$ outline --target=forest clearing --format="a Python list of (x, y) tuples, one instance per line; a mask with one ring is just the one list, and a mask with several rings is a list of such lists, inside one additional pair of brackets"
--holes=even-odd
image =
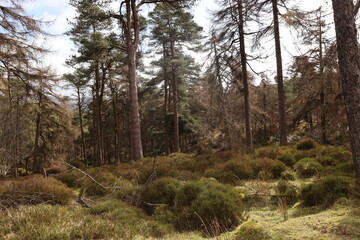
[[(45, 1), (4, 0), (0, 4), (0, 239), (10, 240), (135, 239), (296, 240), (360, 240), (360, 59), (357, 28), (360, 0), (335, 0), (329, 1), (289, 0), (71, 0), (67, 2), (56, 0), (50, 4)], [(62, 53), (53, 51), (48, 42), (68, 53), (60, 66), (54, 65)], [(55, 21), (47, 20), (51, 14), (59, 16)], [(63, 30), (60, 34), (53, 32), (57, 28)]]

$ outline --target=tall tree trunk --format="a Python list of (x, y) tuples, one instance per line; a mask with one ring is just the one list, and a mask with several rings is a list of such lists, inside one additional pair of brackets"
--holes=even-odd
[(96, 135), (95, 133), (96, 141), (96, 159), (97, 165), (101, 166), (105, 164), (104, 155), (104, 146), (103, 142), (102, 125), (102, 101), (101, 84), (102, 86), (101, 80), (99, 66), (100, 65), (96, 64), (95, 69), (95, 116), (94, 114), (96, 126), (95, 124), (95, 129)]
[(326, 109), (325, 92), (324, 87), (325, 89), (324, 79), (324, 75), (323, 77), (324, 72), (323, 53), (323, 42), (322, 38), (323, 36), (321, 18), (321, 8), (320, 10), (320, 15), (318, 19), (319, 29), (319, 70), (320, 88), (320, 92), (321, 112), (320, 120), (321, 130), (321, 135), (320, 139), (322, 144), (326, 144), (327, 143), (326, 132)]
[(130, 149), (129, 153), (130, 157), (130, 160), (138, 160), (143, 158), (143, 152), (141, 134), (141, 124), (139, 112), (138, 98), (138, 94), (136, 80), (136, 54), (139, 42), (139, 37), (140, 25), (138, 13), (138, 7), (135, 0), (125, 0), (121, 5), (125, 4), (126, 10), (126, 16), (122, 16), (121, 12), (118, 18), (122, 26), (126, 40), (127, 56), (128, 71), (129, 91), (130, 113), (129, 117), (130, 119)]
[[(39, 112), (38, 111), (36, 121), (35, 137), (34, 141), (33, 160), (33, 172), (36, 173), (41, 173), (42, 165), (41, 167), (42, 163), (41, 160), (39, 158), (39, 141), (41, 133), (41, 113)], [(39, 97), (38, 108), (39, 106), (39, 110), (40, 112), (41, 111), (42, 103), (42, 93), (38, 93)]]
[(285, 94), (283, 76), (282, 62), (281, 47), (280, 41), (279, 24), (278, 13), (279, 15), (277, 3), (278, 0), (272, 0), (273, 15), (274, 25), (274, 35), (276, 55), (277, 71), (277, 77), (276, 75), (278, 91), (279, 115), (279, 119), (280, 139), (280, 144), (283, 145), (287, 143), (287, 123), (286, 119), (285, 100)]
[(120, 153), (120, 137), (119, 122), (119, 118), (117, 108), (117, 93), (115, 87), (116, 86), (113, 86), (112, 80), (110, 80), (110, 84), (112, 99), (113, 116), (114, 120), (114, 133), (115, 131), (114, 138), (114, 145), (115, 157), (115, 161), (116, 163), (120, 163), (121, 162)]
[(163, 43), (163, 56), (164, 62), (163, 66), (164, 80), (164, 139), (164, 151), (166, 155), (169, 155), (170, 153), (169, 145), (170, 145), (169, 133), (168, 120), (167, 115), (168, 117), (168, 88), (167, 69), (167, 65), (166, 61), (167, 61), (166, 47), (166, 43)]
[(248, 82), (247, 65), (247, 60), (245, 44), (244, 22), (243, 11), (243, 2), (242, 0), (238, 0), (237, 4), (238, 8), (239, 20), (238, 29), (239, 27), (240, 47), (241, 62), (242, 70), (242, 80), (243, 84), (244, 100), (245, 123), (246, 140), (246, 144), (247, 148), (251, 150), (253, 146), (252, 145), (251, 121), (251, 112), (249, 98), (249, 86)]
[(130, 107), (130, 156), (131, 160), (137, 160), (143, 158), (143, 152), (141, 138), (141, 125), (139, 113), (138, 100), (138, 95), (136, 81), (136, 47), (131, 44), (128, 48), (128, 57), (129, 85)]
[[(179, 131), (178, 109), (178, 98), (176, 70), (175, 64), (173, 62), (172, 64), (172, 85), (173, 95), (172, 93), (173, 99), (173, 107), (174, 119), (173, 118), (174, 125), (173, 123), (174, 130), (173, 128), (174, 134), (173, 132), (174, 140), (174, 152), (179, 152), (180, 150)], [(171, 51), (171, 59), (174, 60), (175, 58), (175, 44), (173, 40), (172, 39), (170, 43)]]
[(360, 106), (360, 60), (359, 45), (357, 41), (357, 30), (355, 22), (353, 0), (332, 0), (337, 42), (337, 48), (342, 85), (349, 128), (353, 158), (355, 165), (356, 176), (358, 181), (358, 186), (360, 186)]
[(80, 92), (80, 88), (77, 88), (77, 93), (78, 101), (77, 103), (78, 107), (79, 119), (80, 123), (81, 141), (81, 154), (82, 158), (84, 161), (85, 166), (87, 166), (86, 150), (85, 145), (85, 139), (84, 134), (83, 121), (82, 104), (81, 94)]

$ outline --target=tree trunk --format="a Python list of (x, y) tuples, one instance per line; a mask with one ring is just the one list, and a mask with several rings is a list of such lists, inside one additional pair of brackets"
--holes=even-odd
[(353, 158), (355, 165), (356, 176), (358, 181), (358, 187), (360, 184), (360, 105), (360, 59), (359, 46), (357, 40), (357, 32), (354, 15), (354, 6), (352, 0), (332, 0), (337, 42), (337, 48), (342, 85), (349, 128)]
[(102, 85), (101, 81), (100, 72), (98, 64), (96, 64), (95, 69), (95, 116), (94, 114), (95, 120), (95, 129), (96, 135), (95, 133), (96, 141), (96, 154), (95, 158), (96, 158), (97, 165), (101, 166), (105, 164), (104, 155), (104, 146), (103, 142), (102, 125), (102, 95), (101, 91), (102, 91), (101, 85)]
[[(39, 153), (39, 141), (41, 133), (41, 113), (39, 112), (38, 111), (37, 116), (36, 122), (35, 137), (34, 141), (33, 160), (33, 172), (36, 173), (41, 173), (42, 171), (42, 164), (40, 160), (38, 155)], [(42, 95), (43, 94), (39, 93), (39, 102), (38, 104), (39, 110), (40, 112), (41, 111), (42, 103)]]
[(112, 83), (112, 80), (110, 80), (110, 84), (112, 99), (113, 116), (114, 120), (114, 143), (115, 161), (116, 163), (120, 163), (121, 162), (120, 151), (120, 140), (119, 119), (117, 108), (116, 103), (117, 105), (117, 93), (115, 87)]
[[(174, 135), (174, 152), (179, 152), (180, 150), (179, 131), (178, 111), (178, 102), (177, 83), (176, 72), (176, 68), (174, 63), (172, 63), (172, 85), (173, 95), (172, 93), (173, 99), (173, 106), (174, 120), (173, 118), (174, 124), (173, 123), (174, 130), (173, 137)], [(170, 42), (171, 50), (171, 59), (174, 60), (175, 58), (175, 44), (173, 40)]]
[(164, 80), (164, 139), (164, 151), (166, 155), (169, 155), (170, 153), (169, 145), (170, 145), (169, 133), (168, 128), (168, 117), (167, 119), (168, 113), (168, 88), (167, 69), (167, 63), (166, 65), (167, 58), (166, 49), (166, 45), (167, 44), (163, 43), (163, 56), (164, 62), (163, 66)]
[(320, 88), (321, 88), (320, 92), (321, 112), (320, 120), (321, 130), (321, 135), (320, 139), (322, 144), (326, 144), (327, 143), (326, 132), (326, 109), (325, 92), (324, 87), (325, 89), (324, 79), (324, 75), (323, 77), (324, 72), (323, 55), (323, 42), (322, 38), (323, 34), (322, 32), (321, 13), (321, 9), (320, 11), (320, 15), (318, 19), (319, 29), (319, 70)]
[(283, 145), (287, 143), (287, 123), (286, 119), (285, 100), (285, 94), (283, 78), (282, 60), (281, 49), (280, 39), (278, 14), (277, 0), (272, 0), (273, 15), (274, 23), (274, 35), (276, 55), (277, 71), (277, 77), (276, 75), (278, 91), (279, 115), (279, 119), (280, 139), (280, 144)]
[(243, 84), (244, 100), (245, 123), (246, 141), (246, 145), (249, 150), (251, 150), (253, 146), (252, 145), (251, 121), (251, 114), (249, 98), (249, 86), (248, 82), (247, 65), (247, 59), (245, 45), (245, 44), (244, 22), (242, 0), (238, 0), (237, 4), (238, 6), (239, 21), (238, 28), (239, 28), (240, 46), (241, 63), (242, 69), (242, 80)]
[(81, 154), (82, 158), (84, 161), (85, 166), (87, 166), (86, 150), (85, 145), (85, 141), (83, 125), (82, 108), (82, 104), (80, 90), (78, 87), (77, 91), (78, 101), (77, 103), (78, 107), (79, 119), (80, 123), (81, 141)]
[(131, 160), (137, 160), (143, 158), (143, 154), (141, 138), (141, 125), (139, 113), (138, 100), (138, 95), (136, 81), (136, 47), (131, 44), (130, 47), (128, 44), (128, 69), (129, 85), (130, 107), (130, 156)]

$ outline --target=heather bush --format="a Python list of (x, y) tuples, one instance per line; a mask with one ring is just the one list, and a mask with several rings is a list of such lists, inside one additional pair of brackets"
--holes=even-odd
[(192, 230), (201, 229), (205, 231), (214, 226), (214, 224), (222, 226), (222, 232), (227, 228), (231, 228), (239, 224), (244, 218), (244, 205), (241, 199), (239, 192), (232, 187), (211, 181), (205, 182), (190, 182), (186, 183), (180, 188), (175, 200), (175, 214), (177, 217), (177, 228), (185, 230)]
[(313, 158), (304, 158), (300, 160), (294, 165), (294, 168), (299, 176), (304, 178), (308, 178), (313, 176), (323, 169), (322, 165)]
[(231, 240), (270, 240), (271, 238), (267, 232), (261, 226), (256, 223), (252, 221), (246, 221), (234, 231), (233, 238), (232, 236)]
[(152, 214), (154, 211), (157, 205), (165, 204), (166, 205), (173, 206), (175, 202), (175, 198), (179, 189), (181, 182), (175, 179), (171, 178), (163, 178), (155, 181), (144, 188), (142, 194), (142, 200), (144, 208), (148, 214)]
[(8, 180), (2, 181), (2, 196), (0, 196), (0, 201), (2, 206), (32, 205), (41, 203), (58, 204), (69, 204), (75, 197), (73, 191), (69, 189), (62, 183), (51, 177), (46, 178), (41, 175), (32, 175), (23, 177), (12, 180)]
[(315, 183), (307, 185), (302, 188), (300, 198), (305, 206), (314, 206), (318, 205), (329, 206), (333, 204), (337, 199), (344, 197), (348, 197), (351, 191), (351, 187), (352, 180), (349, 178), (341, 176), (329, 176), (331, 177), (326, 177)]
[(317, 143), (316, 145), (316, 142), (312, 139), (305, 139), (301, 140), (301, 141), (297, 143), (296, 148), (296, 149), (301, 150), (309, 150), (315, 148), (316, 148)]

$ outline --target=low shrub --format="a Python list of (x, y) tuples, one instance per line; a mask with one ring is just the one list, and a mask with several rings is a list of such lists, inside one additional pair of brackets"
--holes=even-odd
[(297, 143), (296, 148), (296, 149), (301, 150), (309, 150), (315, 148), (316, 148), (317, 143), (316, 145), (316, 142), (312, 139), (305, 139), (301, 140), (301, 141)]
[(265, 180), (267, 179), (278, 178), (280, 177), (282, 172), (286, 171), (286, 166), (281, 161), (272, 159), (270, 158), (257, 158), (249, 162), (253, 170), (255, 176), (256, 175), (260, 178)]
[(179, 189), (181, 182), (175, 179), (171, 178), (162, 178), (155, 181), (151, 184), (144, 188), (142, 194), (142, 200), (144, 208), (148, 214), (152, 214), (157, 206), (162, 204), (166, 205), (173, 206), (175, 202), (175, 198)]
[(69, 189), (62, 183), (51, 177), (46, 178), (41, 175), (30, 175), (32, 176), (22, 177), (16, 179), (3, 181), (2, 184), (2, 196), (0, 196), (0, 201), (2, 206), (8, 207), (20, 205), (33, 205), (41, 203), (58, 204), (69, 204), (75, 197), (74, 193)]
[(81, 173), (74, 171), (69, 171), (71, 172), (66, 172), (59, 174), (53, 177), (56, 179), (67, 185), (68, 187), (73, 188), (78, 188), (82, 186), (84, 182), (84, 179), (82, 179), (83, 175)]
[(296, 175), (292, 170), (289, 169), (285, 170), (285, 171), (281, 173), (281, 179), (287, 180), (290, 181), (294, 181), (296, 179)]
[(339, 172), (347, 174), (354, 174), (355, 170), (355, 167), (354, 162), (350, 161), (351, 162), (342, 163), (336, 166), (335, 169)]
[(210, 178), (214, 178), (220, 182), (230, 184), (237, 184), (239, 179), (249, 179), (254, 177), (254, 173), (252, 168), (250, 164), (246, 160), (242, 160), (238, 159), (239, 160), (232, 160), (225, 163), (221, 163), (216, 165), (212, 168), (208, 169), (204, 174), (204, 176)]
[(184, 230), (194, 230), (201, 229), (204, 231), (209, 231), (209, 229), (215, 225), (221, 226), (222, 232), (237, 225), (244, 219), (244, 205), (241, 199), (239, 192), (232, 187), (211, 181), (206, 182), (190, 182), (186, 183), (180, 188), (175, 200), (175, 214), (177, 217), (177, 228)]
[(142, 201), (141, 196), (142, 198), (143, 187), (140, 185), (133, 185), (130, 181), (126, 180), (122, 180), (116, 185), (119, 187), (116, 192), (116, 199), (122, 200), (122, 201), (134, 206), (141, 206), (142, 202), (140, 201)]
[(287, 204), (290, 205), (295, 204), (299, 199), (299, 195), (296, 186), (295, 186), (284, 180), (280, 180), (277, 184), (275, 189), (277, 194), (283, 196), (283, 199), (285, 199)]
[(352, 158), (352, 153), (342, 147), (338, 146), (325, 146), (321, 151), (321, 156), (327, 156), (335, 160), (337, 164), (338, 163), (342, 163), (350, 161)]
[(322, 165), (313, 158), (304, 158), (300, 160), (294, 165), (294, 168), (299, 176), (299, 177), (308, 178), (313, 176), (323, 169)]
[(84, 193), (88, 196), (104, 196), (110, 193), (113, 189), (111, 186), (117, 182), (118, 178), (114, 175), (109, 172), (103, 171), (94, 171), (99, 169), (90, 169), (89, 173), (96, 181), (104, 186), (104, 187), (101, 186), (90, 179), (86, 178), (86, 179), (80, 191)]
[(284, 163), (280, 162), (275, 162), (273, 166), (271, 168), (271, 170), (270, 170), (273, 175), (274, 178), (280, 178), (282, 173), (286, 170), (286, 167)]
[(319, 205), (330, 206), (338, 199), (344, 197), (348, 197), (351, 191), (351, 184), (352, 182), (350, 178), (339, 176), (329, 176), (331, 177), (326, 177), (316, 183), (308, 185), (302, 188), (300, 198), (305, 206), (315, 206)]
[(256, 223), (252, 221), (246, 221), (235, 230), (233, 235), (232, 240), (270, 240), (271, 238), (267, 232), (261, 226)]
[(340, 161), (332, 156), (328, 155), (324, 156), (322, 156), (317, 159), (318, 162), (321, 163), (322, 166), (335, 166), (339, 164), (340, 162)]
[(276, 159), (279, 153), (279, 148), (276, 146), (267, 146), (269, 147), (264, 147), (256, 149), (255, 153), (255, 157), (258, 158), (269, 158)]
[(285, 153), (278, 156), (277, 155), (277, 159), (284, 163), (285, 165), (289, 167), (293, 167), (293, 166), (296, 162), (294, 154), (290, 153), (291, 152), (287, 152)]

